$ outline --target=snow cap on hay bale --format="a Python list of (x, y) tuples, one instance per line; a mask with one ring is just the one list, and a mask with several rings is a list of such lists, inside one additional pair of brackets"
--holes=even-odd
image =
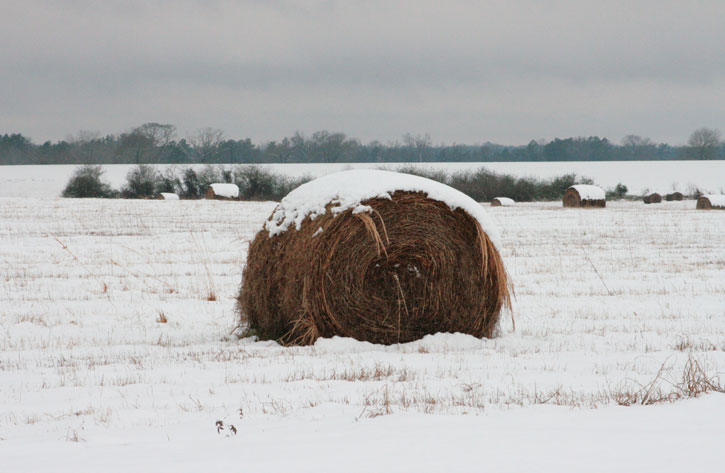
[(665, 199), (667, 201), (681, 201), (684, 199), (684, 195), (680, 192), (675, 192), (670, 194), (666, 194)]
[(501, 206), (513, 206), (515, 202), (513, 201), (515, 200), (505, 197), (497, 197), (492, 200), (491, 205), (492, 207)]
[(655, 193), (657, 192), (644, 196), (643, 200), (645, 204), (660, 203), (662, 202), (662, 196), (658, 193)]
[(604, 208), (606, 205), (606, 200), (604, 191), (599, 187), (592, 185), (584, 185), (580, 184), (569, 187), (565, 192), (563, 198), (563, 207), (597, 207)]
[(159, 194), (158, 199), (161, 200), (179, 200), (179, 196), (175, 193), (167, 193), (163, 192)]
[(698, 199), (696, 209), (718, 209), (725, 210), (725, 195), (710, 194), (712, 195), (703, 195)]
[(209, 186), (205, 195), (206, 199), (215, 199), (222, 200), (226, 199), (231, 200), (236, 200), (239, 195), (239, 189), (236, 184), (228, 183), (214, 183)]
[(407, 342), (438, 332), (461, 332), (480, 337), (491, 337), (503, 306), (510, 308), (509, 282), (498, 248), (498, 234), (482, 207), (467, 196), (443, 184), (417, 176), (377, 170), (354, 170), (324, 176), (299, 187), (284, 198), (250, 245), (237, 306), (242, 322), (261, 339), (275, 339), (284, 344), (311, 344), (319, 337), (341, 336), (383, 344)]

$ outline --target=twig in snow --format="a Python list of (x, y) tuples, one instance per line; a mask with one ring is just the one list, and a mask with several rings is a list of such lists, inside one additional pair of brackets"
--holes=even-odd
[(612, 291), (609, 289), (601, 275), (596, 267), (588, 255), (584, 248), (581, 248), (582, 252), (583, 252), (585, 257), (592, 267), (595, 273), (599, 278), (605, 288), (610, 296), (614, 295)]

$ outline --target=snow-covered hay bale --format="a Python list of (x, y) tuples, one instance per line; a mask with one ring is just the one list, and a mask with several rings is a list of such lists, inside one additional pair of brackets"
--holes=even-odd
[(698, 199), (696, 209), (704, 209), (708, 210), (715, 209), (725, 210), (725, 195), (710, 194), (712, 195), (703, 195)]
[(599, 187), (592, 185), (580, 185), (582, 184), (569, 187), (565, 192), (563, 199), (563, 207), (578, 207), (591, 208), (595, 207), (602, 208), (606, 207), (606, 200), (604, 191)]
[(503, 206), (513, 206), (515, 202), (513, 201), (515, 200), (505, 197), (497, 197), (492, 200), (491, 205), (492, 207)]
[(354, 170), (324, 176), (299, 187), (284, 198), (250, 245), (237, 306), (242, 323), (262, 339), (274, 339), (286, 344), (311, 344), (319, 337), (343, 336), (370, 342), (388, 344), (411, 341), (437, 332), (461, 332), (480, 337), (491, 337), (503, 307), (510, 307), (508, 276), (497, 248), (498, 234), (482, 207), (467, 196), (443, 184), (417, 176), (377, 170)]
[(648, 195), (644, 196), (643, 200), (645, 204), (661, 203), (662, 201), (662, 196), (657, 193), (653, 193)]
[(175, 193), (169, 193), (163, 192), (159, 194), (158, 199), (161, 200), (179, 200), (179, 196)]
[(684, 195), (680, 192), (675, 192), (668, 194), (666, 194), (665, 199), (667, 201), (681, 201), (684, 199)]
[(239, 189), (236, 184), (226, 183), (214, 183), (209, 186), (205, 195), (206, 199), (229, 200), (234, 200), (238, 199), (239, 195)]

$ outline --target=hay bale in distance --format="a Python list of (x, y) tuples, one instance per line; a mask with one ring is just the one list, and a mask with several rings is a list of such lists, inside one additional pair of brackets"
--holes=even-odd
[(515, 204), (514, 200), (506, 197), (497, 197), (492, 200), (491, 205), (492, 207), (503, 206), (512, 206)]
[(644, 196), (643, 200), (645, 204), (661, 203), (662, 201), (662, 196), (657, 193), (653, 193), (646, 196)]
[(584, 208), (604, 208), (606, 205), (606, 200), (604, 191), (599, 187), (592, 185), (580, 185), (582, 184), (569, 187), (565, 192), (563, 199), (563, 207)]
[(699, 198), (697, 202), (696, 208), (699, 209), (711, 210), (714, 209), (725, 210), (725, 195), (712, 194), (710, 195), (704, 195)]
[(239, 196), (239, 189), (236, 184), (226, 183), (214, 183), (209, 186), (205, 195), (206, 199), (227, 200), (237, 200)]
[(370, 342), (387, 344), (408, 342), (437, 332), (461, 332), (480, 337), (491, 337), (496, 326), (502, 307), (510, 307), (509, 283), (502, 259), (496, 248), (497, 233), (481, 206), (465, 195), (445, 185), (421, 177), (378, 170), (354, 170), (324, 176), (301, 186), (286, 196), (250, 245), (237, 306), (242, 323), (262, 339), (275, 339), (284, 344), (310, 344), (320, 337), (342, 336)]
[(175, 193), (167, 193), (163, 192), (159, 194), (158, 199), (161, 200), (179, 200), (179, 196)]
[(668, 194), (666, 194), (665, 199), (667, 201), (681, 201), (684, 199), (684, 195), (680, 192), (675, 192)]

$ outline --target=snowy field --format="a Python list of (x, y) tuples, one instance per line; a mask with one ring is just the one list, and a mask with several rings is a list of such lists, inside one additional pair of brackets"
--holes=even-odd
[[(549, 178), (571, 173), (591, 178), (598, 185), (606, 189), (613, 188), (619, 183), (625, 184), (632, 195), (640, 195), (648, 192), (671, 193), (674, 189), (692, 195), (697, 187), (705, 193), (725, 193), (725, 161), (635, 161), (630, 162), (523, 162), (501, 163), (439, 163), (411, 164), (432, 169), (443, 169), (451, 173), (459, 171), (474, 170), (483, 166), (495, 172), (539, 178)], [(0, 166), (0, 197), (58, 197), (77, 166), (69, 165), (42, 165), (38, 166)], [(352, 163), (335, 163), (331, 164), (270, 164), (263, 167), (285, 175), (297, 177), (307, 175), (315, 177), (352, 168), (379, 168), (394, 169), (405, 164)], [(126, 183), (126, 175), (133, 165), (104, 165), (105, 177), (117, 190)], [(175, 166), (181, 169), (190, 165), (156, 165), (160, 170)], [(200, 170), (203, 165), (194, 165)]]
[(721, 471), (725, 438), (725, 394), (711, 393), (693, 398), (682, 373), (717, 386), (725, 383), (725, 211), (694, 211), (694, 200), (646, 206), (639, 202), (609, 202), (606, 209), (563, 209), (558, 202), (486, 209), (502, 230), (503, 254), (515, 286), (515, 331), (506, 313), (497, 339), (481, 340), (458, 334), (441, 334), (398, 346), (378, 346), (345, 339), (325, 339), (310, 347), (284, 348), (270, 342), (241, 341), (232, 335), (237, 322), (233, 307), (249, 241), (276, 204), (209, 201), (148, 201), (0, 198), (0, 472), (251, 471), (255, 472), (452, 471), (540, 472), (623, 471)]

